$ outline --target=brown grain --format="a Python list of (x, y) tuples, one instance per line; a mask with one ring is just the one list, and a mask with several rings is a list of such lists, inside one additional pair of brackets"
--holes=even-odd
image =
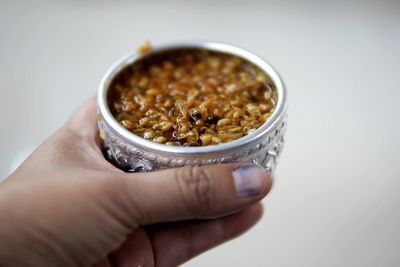
[(237, 139), (254, 131), (267, 120), (275, 108), (276, 97), (276, 91), (270, 78), (256, 66), (241, 58), (227, 54), (195, 49), (188, 49), (166, 52), (146, 57), (123, 70), (112, 82), (109, 95), (109, 105), (115, 118), (127, 129), (143, 138), (168, 145), (203, 146), (223, 143)]

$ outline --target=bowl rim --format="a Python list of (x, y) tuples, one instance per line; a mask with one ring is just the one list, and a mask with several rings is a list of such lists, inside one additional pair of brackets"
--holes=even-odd
[[(102, 79), (99, 86), (97, 100), (97, 107), (98, 113), (115, 134), (130, 144), (140, 149), (143, 149), (149, 152), (164, 153), (172, 155), (194, 155), (222, 153), (243, 148), (252, 143), (257, 143), (267, 135), (273, 131), (279, 123), (283, 120), (286, 113), (287, 105), (287, 95), (286, 88), (281, 77), (278, 73), (269, 63), (253, 53), (238, 47), (224, 43), (204, 41), (183, 41), (154, 46), (151, 51), (144, 53), (140, 53), (136, 51), (129, 53), (118, 60), (110, 67)], [(157, 143), (143, 138), (131, 132), (123, 127), (113, 116), (108, 106), (107, 98), (109, 87), (115, 76), (128, 66), (138, 60), (153, 54), (170, 50), (183, 49), (191, 49), (204, 49), (229, 54), (240, 57), (254, 64), (269, 75), (275, 86), (277, 93), (277, 100), (275, 109), (270, 117), (258, 128), (253, 132), (247, 135), (232, 141), (216, 145), (194, 147), (172, 146)]]

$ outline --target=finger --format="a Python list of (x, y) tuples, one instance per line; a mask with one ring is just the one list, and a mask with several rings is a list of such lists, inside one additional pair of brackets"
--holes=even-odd
[(184, 222), (179, 224), (162, 227), (159, 229), (150, 229), (149, 234), (152, 241), (155, 260), (155, 266), (177, 266), (185, 262), (207, 250), (233, 238), (236, 237), (246, 231), (259, 221), (262, 215), (262, 205), (258, 203), (237, 213), (221, 219), (192, 222)]
[(67, 129), (83, 137), (97, 138), (98, 129), (97, 128), (97, 119), (96, 104), (95, 97), (91, 97), (82, 104), (73, 114), (67, 122), (65, 126)]
[(115, 252), (109, 255), (108, 259), (111, 266), (125, 267), (134, 266), (156, 266), (154, 263), (154, 259), (153, 248), (150, 240), (146, 232), (142, 229), (138, 228), (131, 234), (119, 249)]
[(159, 224), (146, 227), (146, 233), (140, 228), (130, 235), (121, 247), (100, 264), (95, 265), (99, 267), (114, 266), (176, 266), (194, 257), (207, 250), (233, 238), (243, 233), (253, 226), (262, 217), (262, 207), (260, 203), (254, 205), (235, 214), (219, 219), (200, 221), (190, 221), (166, 224)]
[(263, 168), (258, 165), (221, 164), (212, 166), (191, 166), (149, 173), (133, 174), (124, 174), (124, 188), (119, 191), (120, 202), (124, 202), (128, 208), (124, 210), (134, 217), (134, 221), (142, 225), (153, 223), (189, 219), (218, 217), (235, 212), (260, 200), (267, 194), (271, 187), (272, 182), (270, 177)]

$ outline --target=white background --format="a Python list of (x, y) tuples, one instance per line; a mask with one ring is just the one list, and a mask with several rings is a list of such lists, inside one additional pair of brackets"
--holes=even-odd
[(286, 146), (277, 170), (274, 188), (265, 201), (265, 215), (260, 223), (249, 233), (190, 262), (187, 266), (400, 266), (400, 164), (399, 159), (400, 137), (400, 2), (377, 1), (373, 2), (293, 1), (169, 1), (2, 1), (0, 3), (0, 119), (1, 123), (0, 154), (0, 177), (6, 177), (13, 161), (40, 143), (64, 122), (71, 112), (86, 98), (96, 93), (98, 83), (108, 67), (118, 58), (135, 49), (147, 38), (156, 44), (179, 40), (202, 39), (226, 42), (245, 48), (263, 57), (278, 69), (285, 81), (289, 92), (289, 126)]

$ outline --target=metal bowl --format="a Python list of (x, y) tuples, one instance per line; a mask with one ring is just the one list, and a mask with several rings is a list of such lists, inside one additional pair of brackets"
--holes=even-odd
[[(250, 162), (257, 163), (265, 167), (268, 172), (272, 173), (276, 167), (277, 159), (283, 147), (286, 127), (286, 112), (287, 102), (286, 91), (283, 81), (272, 66), (259, 57), (243, 49), (231, 45), (211, 42), (183, 42), (153, 47), (152, 51), (142, 54), (135, 52), (129, 54), (118, 61), (109, 69), (100, 83), (97, 100), (98, 124), (103, 147), (106, 158), (116, 166), (126, 171), (133, 172), (152, 171), (160, 169), (190, 165), (205, 165), (230, 162)], [(114, 118), (108, 106), (107, 98), (111, 83), (114, 77), (124, 69), (144, 57), (151, 57), (153, 54), (170, 50), (185, 49), (190, 48), (204, 49), (231, 54), (242, 58), (257, 66), (271, 78), (277, 92), (277, 100), (275, 109), (270, 117), (266, 122), (253, 132), (236, 140), (216, 145), (195, 147), (170, 146), (147, 140), (128, 131)]]

